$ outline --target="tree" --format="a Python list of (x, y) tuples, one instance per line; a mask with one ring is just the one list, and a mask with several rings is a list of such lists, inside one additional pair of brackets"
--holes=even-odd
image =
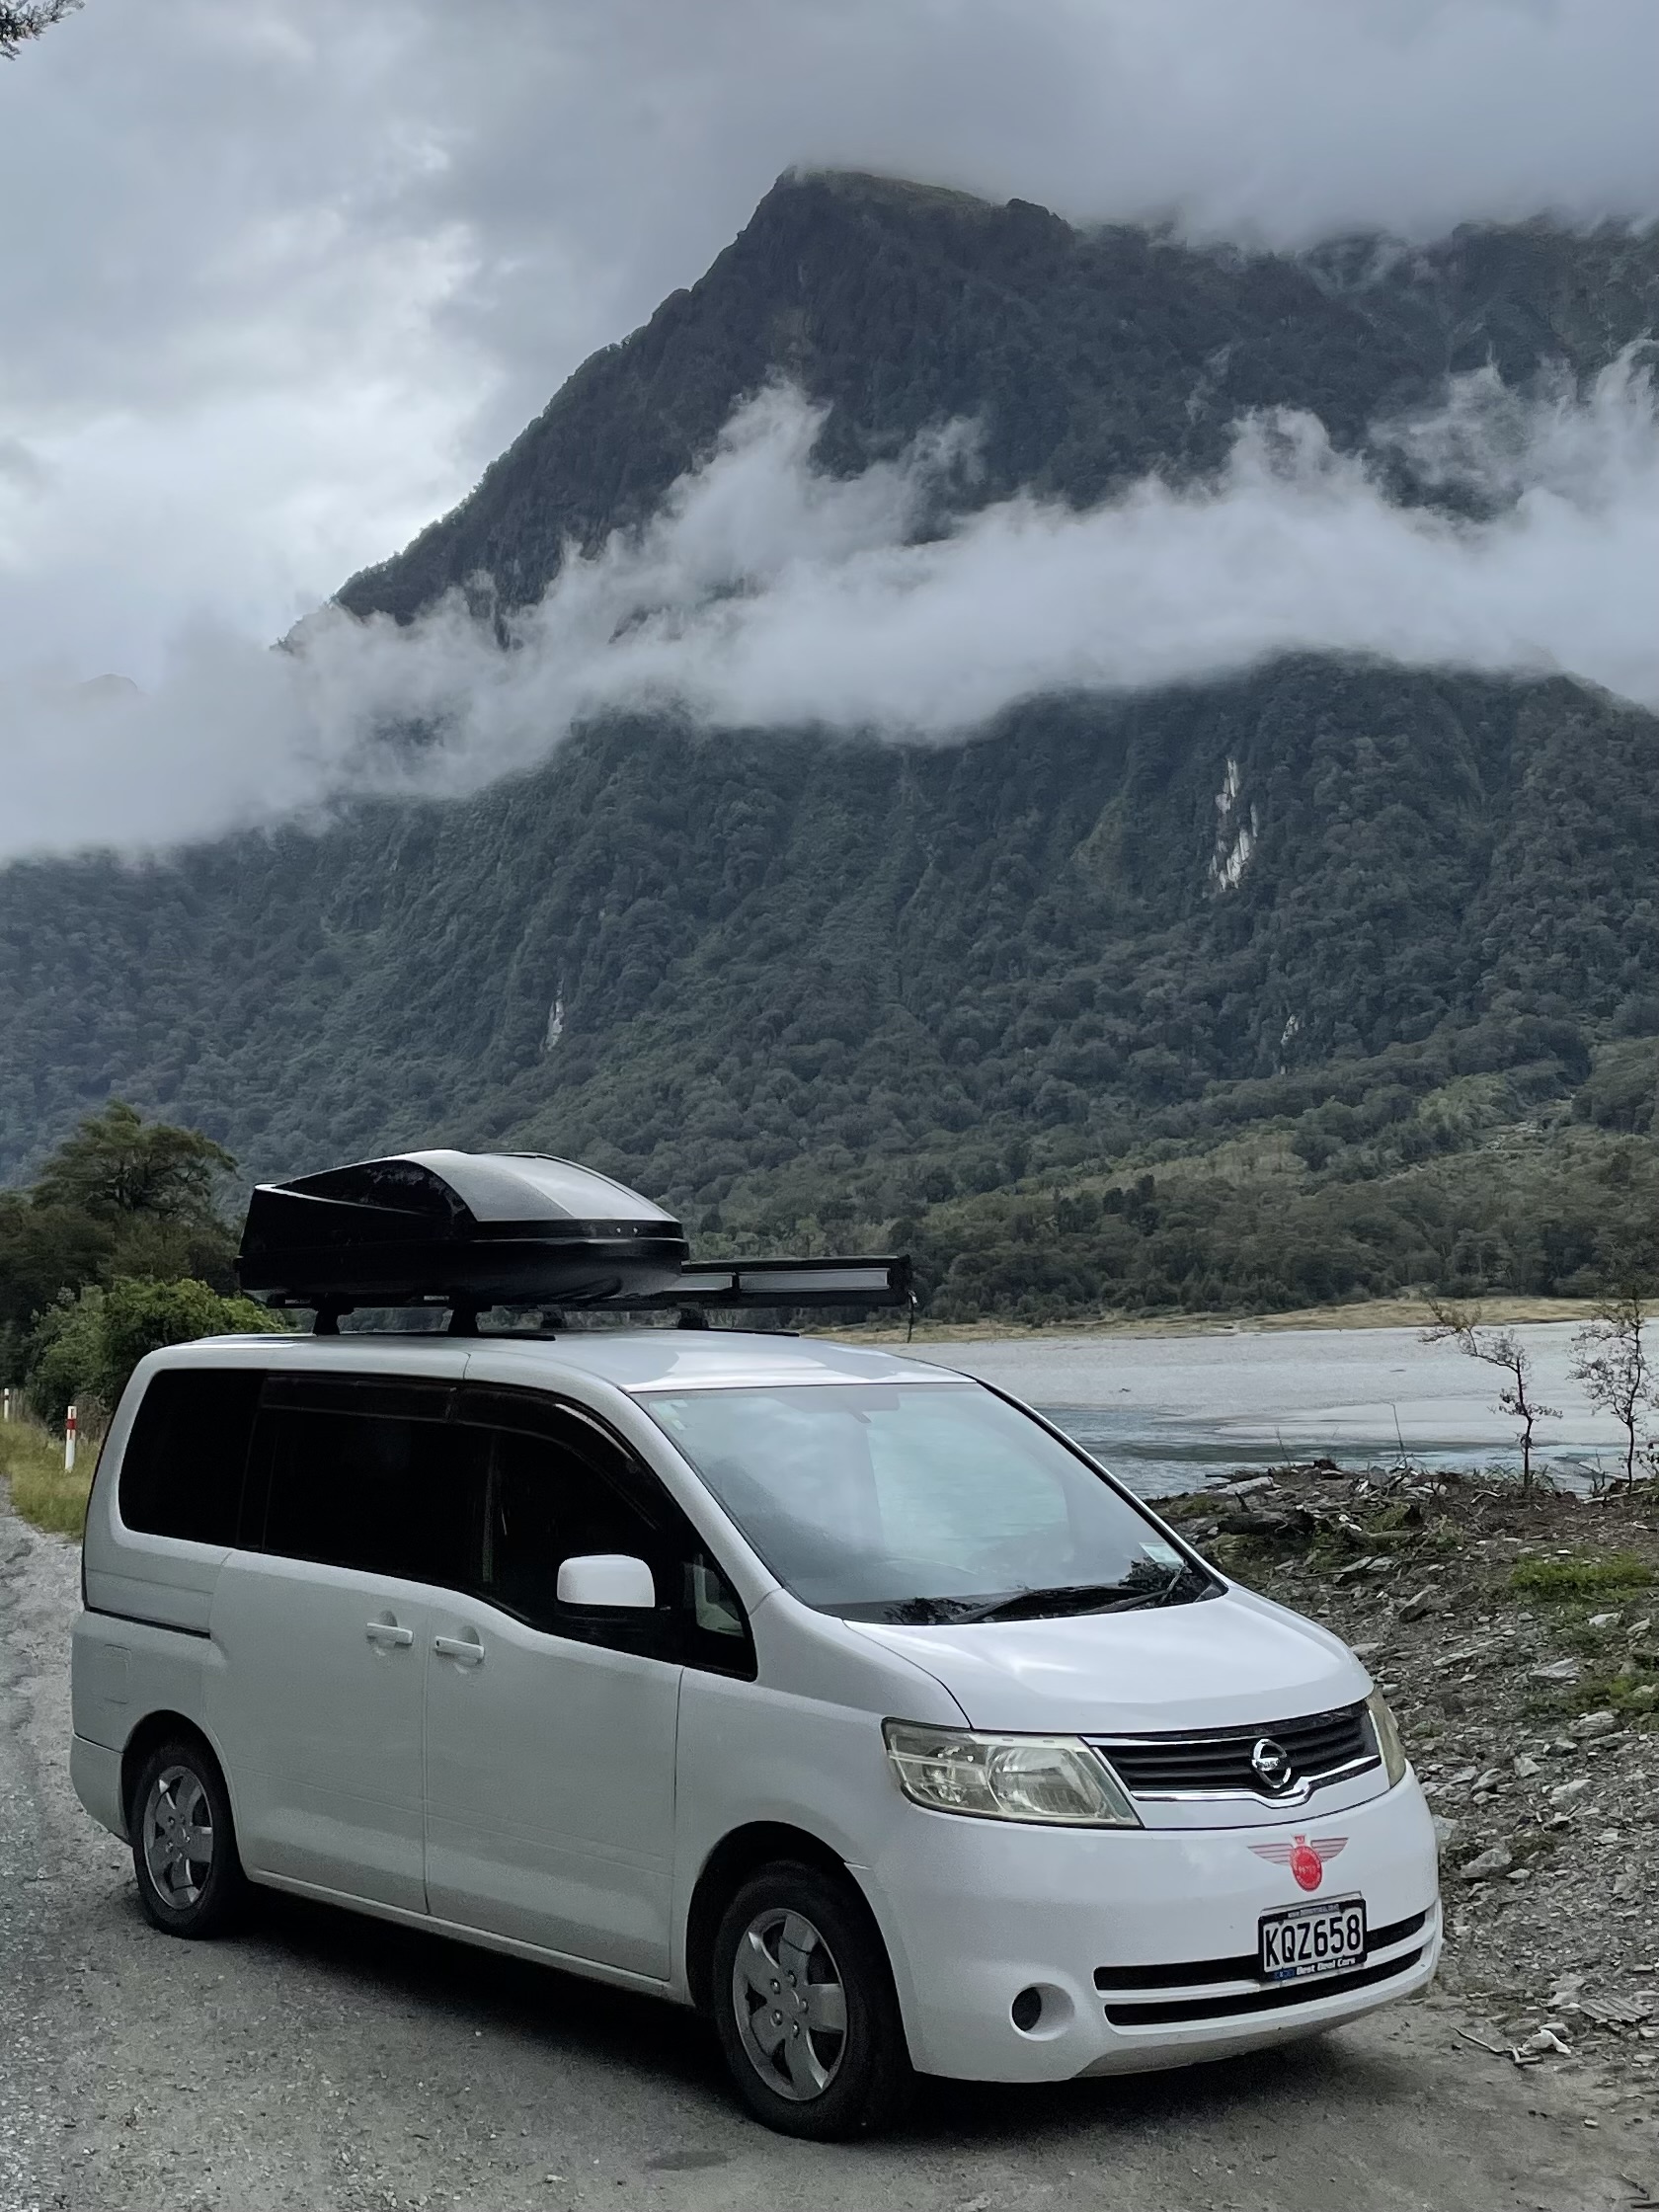
[(80, 7), (82, 0), (15, 0), (13, 5), (0, 0), (0, 58), (16, 58), (22, 44), (38, 38)]
[(1625, 1431), (1624, 1471), (1626, 1488), (1634, 1487), (1636, 1456), (1643, 1440), (1641, 1415), (1650, 1398), (1653, 1377), (1645, 1339), (1646, 1323), (1650, 1317), (1644, 1281), (1630, 1269), (1622, 1286), (1598, 1304), (1591, 1323), (1574, 1337), (1572, 1371), (1594, 1406), (1613, 1415)]
[(64, 1297), (42, 1317), (32, 1336), (27, 1387), (33, 1408), (51, 1425), (61, 1421), (68, 1403), (93, 1401), (107, 1412), (113, 1410), (139, 1359), (164, 1346), (223, 1333), (276, 1333), (290, 1325), (278, 1314), (247, 1298), (221, 1296), (198, 1280), (148, 1281), (120, 1277), (106, 1290), (93, 1284), (74, 1298)]
[(45, 1163), (32, 1190), (33, 1205), (76, 1211), (98, 1221), (118, 1223), (135, 1215), (196, 1225), (213, 1218), (213, 1195), (219, 1177), (235, 1168), (232, 1156), (202, 1133), (145, 1121), (127, 1102), (115, 1098), (99, 1113), (87, 1117)]
[[(10, 1375), (32, 1372), (83, 1292), (126, 1278), (160, 1283), (198, 1280), (213, 1294), (233, 1291), (235, 1236), (214, 1208), (215, 1184), (235, 1166), (229, 1154), (201, 1133), (144, 1121), (129, 1105), (117, 1100), (86, 1120), (47, 1161), (37, 1184), (29, 1192), (0, 1192), (0, 1365)], [(81, 1358), (66, 1348), (54, 1360)]]
[(0, 1340), (21, 1338), (60, 1292), (73, 1293), (82, 1285), (98, 1279), (109, 1261), (114, 1241), (108, 1226), (81, 1214), (34, 1207), (23, 1193), (0, 1192)]
[(1559, 1411), (1534, 1399), (1531, 1393), (1533, 1368), (1530, 1353), (1513, 1330), (1481, 1328), (1468, 1308), (1435, 1298), (1427, 1300), (1432, 1325), (1421, 1333), (1424, 1344), (1453, 1342), (1461, 1352), (1505, 1372), (1510, 1379), (1502, 1388), (1493, 1409), (1521, 1422), (1522, 1485), (1530, 1490), (1533, 1479), (1532, 1458), (1536, 1425), (1540, 1419), (1559, 1418)]

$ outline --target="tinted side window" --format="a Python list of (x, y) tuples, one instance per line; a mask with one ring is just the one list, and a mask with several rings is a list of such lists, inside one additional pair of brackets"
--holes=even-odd
[(548, 1440), (508, 1431), (490, 1433), (491, 1462), (485, 1521), (480, 1591), (533, 1625), (569, 1633), (570, 1623), (556, 1597), (558, 1570), (566, 1558), (599, 1552), (644, 1556), (655, 1568), (660, 1533), (578, 1455)]
[(274, 1554), (462, 1589), (469, 1582), (482, 1490), (482, 1456), (477, 1435), (446, 1419), (452, 1394), (446, 1390), (416, 1398), (383, 1384), (333, 1384), (269, 1394), (255, 1431), (253, 1464), (263, 1503), (256, 1546)]
[[(477, 1593), (532, 1626), (559, 1635), (748, 1677), (754, 1673), (751, 1640), (739, 1599), (679, 1509), (644, 1467), (598, 1425), (553, 1402), (480, 1388), (462, 1392), (462, 1422), (475, 1422), (488, 1451)], [(566, 1559), (597, 1552), (641, 1556), (652, 1569), (658, 1599), (655, 1613), (583, 1612), (558, 1602), (558, 1570)]]
[(253, 1370), (205, 1369), (163, 1372), (150, 1381), (140, 1403), (119, 1469), (118, 1501), (121, 1522), (132, 1531), (215, 1544), (235, 1543), (250, 1434), (265, 1376)]

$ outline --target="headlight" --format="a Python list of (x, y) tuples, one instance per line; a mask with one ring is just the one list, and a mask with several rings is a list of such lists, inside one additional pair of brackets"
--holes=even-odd
[(1383, 1762), (1388, 1784), (1391, 1788), (1404, 1778), (1408, 1762), (1397, 1724), (1385, 1699), (1380, 1691), (1374, 1690), (1367, 1700), (1367, 1707), (1379, 1751)]
[(1126, 1794), (1103, 1761), (1081, 1739), (1069, 1737), (1006, 1736), (890, 1721), (883, 1723), (888, 1755), (901, 1787), (911, 1800), (930, 1809), (976, 1817), (1051, 1824), (1137, 1827), (1141, 1824)]

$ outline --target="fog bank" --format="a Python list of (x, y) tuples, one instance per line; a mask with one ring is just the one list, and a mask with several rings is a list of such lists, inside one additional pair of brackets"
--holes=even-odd
[[(1018, 701), (1053, 692), (1122, 692), (1234, 674), (1287, 652), (1326, 652), (1496, 673), (1569, 672), (1659, 710), (1659, 417), (1650, 370), (1626, 356), (1581, 397), (1566, 387), (1522, 400), (1487, 371), (1459, 380), (1434, 415), (1376, 427), (1368, 455), (1339, 455), (1314, 417), (1282, 410), (1240, 421), (1226, 466), (1213, 479), (1176, 487), (1153, 475), (1086, 513), (1019, 496), (940, 527), (935, 517), (974, 459), (974, 426), (950, 424), (850, 481), (821, 475), (811, 458), (820, 418), (798, 391), (776, 385), (741, 407), (708, 461), (678, 483), (650, 526), (567, 563), (541, 601), (508, 619), (509, 646), (455, 594), (409, 628), (325, 608), (276, 651), (208, 627), (179, 639), (157, 685), (0, 688), (0, 857), (96, 845), (138, 851), (320, 811), (361, 794), (457, 795), (546, 759), (581, 722), (612, 712), (675, 712), (717, 731), (806, 726), (926, 744), (962, 741)], [(1471, 495), (1489, 511), (1474, 520), (1389, 499), (1380, 473), (1389, 456), (1407, 458), (1420, 481)]]

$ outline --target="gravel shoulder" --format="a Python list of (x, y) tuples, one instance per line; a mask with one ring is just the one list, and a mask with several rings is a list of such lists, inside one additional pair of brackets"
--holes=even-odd
[[(1506, 2011), (1477, 1996), (1486, 1960), (1484, 1904), (1453, 1947), (1462, 1994), (1396, 2008), (1354, 2029), (1272, 2056), (1160, 2076), (1027, 2092), (930, 2085), (905, 2133), (874, 2146), (810, 2148), (769, 2135), (741, 2116), (723, 2088), (709, 2037), (688, 2014), (340, 1912), (271, 1899), (242, 1937), (207, 1946), (169, 1942), (140, 1919), (124, 1851), (83, 1816), (68, 1783), (68, 1633), (78, 1602), (76, 1549), (28, 1528), (0, 1507), (0, 2212), (158, 2203), (194, 2208), (658, 2206), (726, 2212), (843, 2204), (955, 2212), (1062, 2205), (1176, 2212), (1328, 2212), (1329, 2206), (1601, 2209), (1659, 2195), (1659, 2129), (1619, 2069), (1577, 2054), (1520, 2068), (1500, 2038)], [(1647, 1896), (1647, 1949), (1659, 1949)]]

